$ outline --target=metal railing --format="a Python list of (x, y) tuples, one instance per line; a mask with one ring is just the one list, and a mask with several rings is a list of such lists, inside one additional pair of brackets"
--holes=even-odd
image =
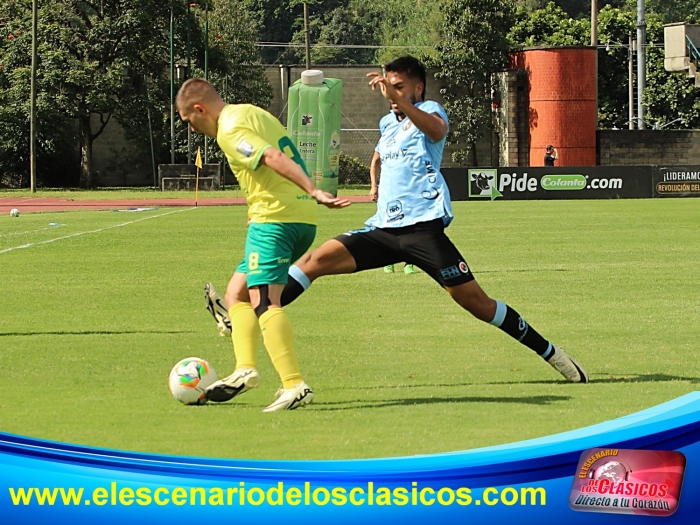
[(696, 69), (700, 69), (699, 67), (700, 63), (700, 52), (691, 39), (689, 35), (686, 35), (688, 56), (693, 63), (696, 67)]

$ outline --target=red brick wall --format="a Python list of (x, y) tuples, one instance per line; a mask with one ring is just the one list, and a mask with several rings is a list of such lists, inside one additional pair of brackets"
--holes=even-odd
[(551, 144), (557, 148), (559, 158), (555, 166), (575, 166), (596, 165), (597, 89), (595, 70), (596, 50), (588, 47), (562, 47), (556, 48), (527, 50), (512, 55), (515, 67), (527, 70), (529, 78), (529, 90), (530, 166), (542, 166), (546, 145)]

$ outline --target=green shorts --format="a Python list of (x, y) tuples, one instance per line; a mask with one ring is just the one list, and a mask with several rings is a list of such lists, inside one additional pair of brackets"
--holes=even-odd
[(247, 287), (274, 284), (287, 284), (289, 266), (302, 256), (309, 248), (313, 242), (316, 232), (316, 226), (302, 223), (251, 223), (248, 227), (245, 248), (245, 257), (235, 271), (247, 274)]

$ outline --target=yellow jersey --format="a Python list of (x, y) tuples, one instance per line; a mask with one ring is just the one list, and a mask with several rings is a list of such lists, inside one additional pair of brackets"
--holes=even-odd
[(222, 109), (218, 122), (217, 143), (225, 154), (247, 200), (249, 221), (262, 224), (267, 222), (317, 224), (317, 204), (314, 198), (307, 194), (303, 189), (260, 162), (263, 152), (270, 147), (275, 147), (297, 162), (308, 175), (306, 167), (291, 139), (282, 125), (272, 114), (256, 106), (247, 104), (229, 104)]

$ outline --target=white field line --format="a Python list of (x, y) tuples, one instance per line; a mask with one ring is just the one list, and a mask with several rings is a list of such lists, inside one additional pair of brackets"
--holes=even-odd
[(115, 225), (88, 231), (79, 232), (64, 236), (34, 243), (30, 243), (0, 250), (0, 254), (10, 252), (15, 250), (29, 248), (62, 240), (83, 235), (102, 232), (108, 230), (121, 227), (140, 222), (177, 213), (194, 209), (194, 207), (190, 208), (180, 209), (161, 214), (142, 218)]
[(16, 235), (21, 235), (34, 233), (51, 229), (55, 229), (59, 227), (61, 227), (61, 225), (57, 226), (54, 226), (42, 228), (34, 230), (27, 231), (21, 232), (14, 232), (10, 233), (0, 234), (0, 237), (4, 237)]

